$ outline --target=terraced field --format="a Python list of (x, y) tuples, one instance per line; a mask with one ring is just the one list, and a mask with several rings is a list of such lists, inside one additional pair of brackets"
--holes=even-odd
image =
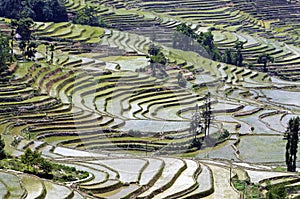
[[(142, 198), (196, 198), (221, 198), (238, 198), (243, 195), (236, 191), (230, 184), (230, 175), (235, 179), (245, 180), (243, 176), (249, 176), (245, 179), (252, 183), (259, 183), (264, 187), (267, 179), (274, 185), (279, 184), (284, 182), (286, 186), (292, 189), (297, 187), (300, 179), (296, 174), (272, 171), (270, 167), (252, 164), (231, 164), (227, 161), (193, 160), (162, 157), (149, 158), (126, 157), (118, 158), (110, 157), (94, 158), (90, 161), (90, 156), (81, 157), (79, 161), (76, 152), (74, 157), (65, 159), (60, 158), (60, 161), (67, 161), (69, 165), (89, 172), (90, 176), (83, 180), (65, 185), (58, 184), (47, 181), (34, 176), (17, 173), (3, 170), (0, 172), (1, 178), (1, 185), (6, 186), (1, 191), (2, 196), (12, 198), (17, 198), (21, 196), (27, 198), (51, 198), (55, 197), (64, 198), (81, 198), (88, 197), (87, 192), (97, 198), (121, 198), (125, 197)], [(123, 163), (130, 161), (130, 164)], [(183, 180), (185, 182), (183, 187), (182, 185)], [(10, 179), (8, 182), (4, 179)]]
[[(299, 173), (278, 172), (285, 167), (285, 142), (283, 136), (290, 118), (299, 115), (299, 65), (300, 55), (298, 27), (299, 22), (297, 9), (300, 5), (297, 1), (248, 1), (223, 0), (199, 1), (166, 0), (162, 1), (148, 0), (110, 1), (68, 0), (65, 4), (70, 14), (92, 5), (99, 15), (111, 28), (102, 28), (70, 23), (48, 23), (36, 22), (34, 35), (39, 43), (35, 62), (19, 62), (16, 70), (0, 86), (0, 129), (6, 144), (6, 150), (14, 156), (19, 156), (28, 148), (41, 152), (45, 158), (89, 172), (89, 177), (79, 181), (60, 184), (30, 175), (4, 170), (0, 170), (0, 197), (5, 198), (214, 198), (242, 198), (248, 194), (247, 190), (239, 191), (233, 185), (238, 180), (246, 183), (248, 187), (259, 185), (262, 198), (272, 186), (282, 185), (289, 189), (289, 197), (299, 198)], [(173, 48), (173, 34), (177, 25), (185, 22), (198, 34), (211, 30), (216, 44), (221, 53), (234, 46), (239, 41), (244, 42), (242, 51), (245, 65), (241, 67), (214, 61), (205, 53), (200, 53)], [(191, 119), (197, 105), (202, 112), (206, 104), (209, 92), (213, 118), (207, 138), (203, 133), (195, 136), (203, 141), (201, 147), (192, 146), (195, 135), (190, 132)], [(165, 77), (153, 76), (149, 65), (148, 48), (153, 43), (158, 44), (166, 58)], [(268, 72), (263, 72), (262, 65), (257, 63), (257, 58), (263, 53), (268, 53), (276, 59), (268, 65)], [(187, 81), (187, 87), (179, 86), (177, 77), (180, 71), (184, 76), (192, 75), (196, 78)], [(52, 61), (47, 46), (51, 43), (55, 46)], [(230, 136), (223, 140), (218, 139), (226, 128)], [(11, 145), (15, 138), (21, 139), (16, 145)], [(8, 28), (3, 21), (0, 26)]]

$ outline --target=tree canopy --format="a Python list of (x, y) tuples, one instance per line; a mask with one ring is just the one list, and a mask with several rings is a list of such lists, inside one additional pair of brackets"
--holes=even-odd
[(5, 145), (5, 143), (1, 136), (1, 133), (0, 136), (0, 160), (6, 158)]
[(296, 165), (297, 151), (299, 138), (300, 124), (300, 118), (298, 117), (294, 117), (296, 118), (291, 118), (288, 123), (287, 131), (286, 132), (287, 136), (286, 153), (286, 160), (287, 170), (291, 172), (295, 172), (296, 170)]
[(0, 0), (0, 16), (4, 17), (17, 19), (30, 17), (31, 18), (36, 21), (51, 21), (56, 22), (67, 21), (68, 17), (66, 9), (64, 5), (61, 1), (62, 0), (30, 0)]
[(72, 21), (77, 24), (81, 24), (94, 26), (107, 27), (107, 24), (98, 16), (97, 15), (97, 11), (92, 7), (86, 7), (77, 12), (75, 16), (73, 17)]
[[(173, 47), (177, 48), (178, 46), (176, 43), (179, 43), (179, 46), (184, 48), (182, 49), (185, 50), (191, 50), (195, 51), (195, 45), (193, 41), (195, 41), (202, 46), (211, 57), (214, 60), (220, 60), (221, 56), (219, 51), (216, 45), (215, 46), (213, 35), (211, 31), (206, 32), (202, 32), (199, 34), (195, 33), (192, 28), (183, 23), (184, 24), (181, 24), (176, 27), (176, 31), (174, 35), (175, 42), (173, 40)], [(193, 40), (188, 40), (188, 39), (182, 36), (183, 34), (184, 35), (192, 39)], [(181, 35), (177, 33), (181, 33), (182, 35)], [(174, 42), (175, 43), (175, 47), (174, 44)]]
[(9, 38), (8, 38), (5, 36), (1, 34), (0, 35), (0, 72), (3, 72), (7, 67), (7, 63), (10, 57), (9, 55), (11, 50), (10, 46), (9, 45)]
[(267, 71), (267, 66), (269, 62), (274, 62), (274, 59), (271, 55), (263, 53), (264, 54), (261, 54), (258, 56), (257, 63), (262, 64), (263, 64), (263, 67), (264, 71)]

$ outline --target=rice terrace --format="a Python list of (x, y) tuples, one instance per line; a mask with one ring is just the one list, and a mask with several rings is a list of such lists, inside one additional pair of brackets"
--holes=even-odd
[(298, 149), (300, 122), (300, 0), (74, 0), (0, 0), (0, 198), (61, 199), (105, 198), (109, 199), (130, 198), (230, 199), (269, 199), (300, 198), (300, 149)]

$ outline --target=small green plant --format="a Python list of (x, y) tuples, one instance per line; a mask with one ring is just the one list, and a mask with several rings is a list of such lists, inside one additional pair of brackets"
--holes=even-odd
[(233, 183), (234, 188), (238, 190), (239, 191), (244, 191), (245, 190), (247, 186), (247, 182), (246, 181), (238, 180), (234, 180)]
[(229, 131), (227, 129), (223, 129), (225, 130), (222, 130), (220, 136), (218, 137), (218, 141), (222, 141), (229, 137), (230, 135)]
[(269, 199), (286, 199), (288, 194), (287, 193), (287, 192), (283, 184), (278, 184), (280, 185), (271, 186), (266, 195), (266, 198)]

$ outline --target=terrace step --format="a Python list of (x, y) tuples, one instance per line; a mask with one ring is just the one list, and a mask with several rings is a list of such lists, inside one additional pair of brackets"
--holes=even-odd
[(14, 174), (9, 172), (4, 171), (0, 171), (0, 181), (5, 187), (7, 191), (7, 193), (4, 188), (4, 192), (3, 195), (7, 195), (11, 198), (22, 198), (26, 196), (27, 192), (23, 187), (17, 175)]
[(161, 175), (155, 183), (149, 189), (137, 196), (137, 198), (145, 198), (152, 197), (157, 194), (162, 192), (172, 186), (176, 180), (186, 168), (186, 163), (181, 160), (173, 158), (163, 158), (164, 162), (165, 162), (165, 166), (161, 174)]
[[(196, 184), (195, 178), (197, 174), (201, 169), (200, 165), (196, 162), (192, 160), (185, 160), (187, 167), (178, 177), (171, 187), (159, 194), (153, 197), (154, 198), (158, 199), (159, 198), (177, 198), (181, 196), (185, 195), (193, 190), (197, 187), (197, 182)], [(184, 185), (181, 183), (185, 181)]]
[(100, 194), (95, 194), (96, 197), (111, 199), (129, 198), (133, 196), (132, 195), (136, 192), (139, 191), (140, 187), (139, 185), (135, 184), (128, 184), (130, 185), (122, 186), (112, 191)]
[(5, 184), (1, 182), (1, 179), (0, 181), (0, 197), (3, 198), (7, 198), (10, 194), (8, 190), (7, 189)]
[(190, 193), (185, 195), (186, 196), (181, 197), (181, 199), (200, 198), (208, 196), (214, 192), (214, 187), (213, 180), (214, 178), (211, 169), (207, 166), (203, 164), (200, 164), (202, 169), (200, 174), (198, 175), (197, 180), (198, 186), (195, 190)]
[(214, 191), (212, 195), (213, 198), (218, 198), (231, 199), (236, 198), (236, 199), (240, 198), (240, 194), (234, 190), (230, 184), (229, 177), (230, 177), (230, 173), (228, 169), (227, 169), (222, 166), (220, 166), (208, 164), (207, 165), (211, 170), (214, 177)]
[[(111, 168), (111, 170), (118, 172), (119, 175), (119, 179), (123, 184), (138, 183), (139, 179), (139, 177), (143, 169), (147, 166), (148, 162), (147, 160), (141, 159), (129, 159), (123, 158), (125, 159), (118, 159), (120, 160), (114, 159), (102, 160), (90, 161), (91, 163), (95, 164), (101, 164), (106, 166), (107, 168)], [(122, 164), (124, 161), (129, 163), (125, 164)]]
[(27, 194), (26, 199), (39, 198), (44, 198), (42, 197), (46, 195), (46, 189), (44, 184), (42, 180), (41, 180), (37, 177), (30, 175), (19, 175), (19, 177), (21, 180), (23, 185), (27, 192)]
[(50, 199), (57, 198), (68, 199), (73, 197), (74, 196), (74, 192), (68, 188), (58, 184), (53, 183), (49, 181), (44, 181), (44, 184), (47, 191), (46, 190), (46, 194), (45, 199)]

